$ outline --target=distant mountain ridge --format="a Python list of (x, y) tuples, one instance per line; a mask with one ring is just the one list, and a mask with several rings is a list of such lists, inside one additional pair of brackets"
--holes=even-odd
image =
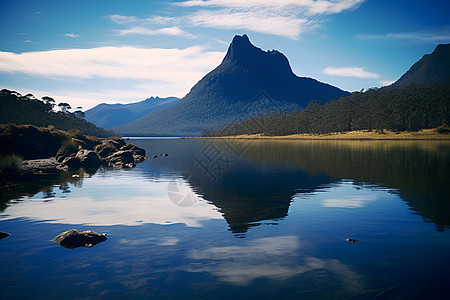
[(450, 44), (439, 44), (431, 54), (426, 54), (417, 62), (398, 80), (392, 85), (396, 86), (406, 86), (412, 84), (427, 86), (442, 84), (450, 84)]
[(111, 128), (120, 134), (145, 135), (166, 135), (195, 136), (201, 134), (202, 129), (216, 129), (226, 124), (246, 119), (256, 112), (263, 112), (269, 110), (283, 110), (290, 111), (303, 108), (312, 100), (317, 100), (323, 102), (350, 94), (338, 88), (324, 83), (311, 78), (299, 77), (294, 74), (286, 57), (277, 50), (265, 51), (252, 45), (247, 36), (243, 35), (234, 37), (221, 64), (202, 78), (190, 91), (185, 97), (173, 106), (151, 113), (134, 122)]
[(166, 108), (174, 104), (181, 99), (174, 97), (161, 98), (157, 97), (151, 97), (139, 102), (124, 104), (110, 104), (102, 103), (90, 109), (85, 112), (86, 120), (96, 125), (104, 128), (108, 128), (128, 123), (136, 120), (155, 110)]

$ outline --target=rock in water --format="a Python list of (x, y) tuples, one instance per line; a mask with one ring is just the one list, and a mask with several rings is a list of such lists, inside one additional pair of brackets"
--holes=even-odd
[(71, 249), (79, 247), (91, 247), (106, 240), (106, 234), (99, 234), (93, 231), (87, 230), (88, 231), (83, 231), (72, 229), (65, 232), (61, 233), (53, 239), (54, 242), (68, 249)]
[(346, 241), (349, 242), (357, 242), (360, 240), (349, 238), (347, 238)]
[(10, 235), (9, 233), (1, 232), (0, 233), (0, 240), (4, 238), (5, 238)]

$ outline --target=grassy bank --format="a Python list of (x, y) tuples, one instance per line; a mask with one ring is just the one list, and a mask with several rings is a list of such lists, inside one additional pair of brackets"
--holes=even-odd
[(396, 132), (385, 130), (366, 130), (358, 131), (340, 132), (324, 134), (300, 134), (280, 136), (267, 136), (263, 134), (229, 136), (219, 137), (200, 137), (203, 139), (262, 139), (285, 140), (289, 139), (296, 140), (450, 140), (450, 133), (440, 128), (436, 128), (432, 129), (425, 129), (414, 132)]

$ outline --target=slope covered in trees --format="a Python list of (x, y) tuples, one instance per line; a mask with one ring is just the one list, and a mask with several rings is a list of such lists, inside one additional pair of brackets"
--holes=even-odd
[(115, 136), (115, 133), (96, 126), (79, 117), (84, 114), (80, 111), (73, 113), (69, 113), (70, 105), (67, 103), (61, 103), (58, 105), (61, 109), (60, 113), (52, 110), (55, 105), (55, 101), (50, 97), (43, 97), (41, 101), (30, 94), (24, 96), (14, 91), (4, 89), (0, 91), (0, 124), (5, 124), (9, 123), (18, 124), (28, 124), (43, 127), (54, 126), (54, 128), (67, 131), (73, 129), (79, 129), (83, 134), (101, 137)]
[(245, 120), (239, 123), (230, 124), (216, 131), (203, 131), (203, 136), (223, 136), (247, 134), (284, 135), (307, 133), (319, 134), (324, 133), (376, 129), (386, 129), (394, 131), (416, 131), (421, 129), (432, 128), (445, 124), (450, 124), (450, 85), (426, 86), (411, 85), (406, 87), (389, 86), (378, 89), (371, 89), (365, 92), (355, 92), (349, 96), (334, 100), (322, 105), (313, 101), (302, 111), (282, 112)]

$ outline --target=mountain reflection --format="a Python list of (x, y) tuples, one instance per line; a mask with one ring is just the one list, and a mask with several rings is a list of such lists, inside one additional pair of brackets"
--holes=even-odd
[[(275, 170), (279, 170), (277, 174), (272, 174), (281, 182), (288, 182), (300, 173), (292, 170), (303, 170), (304, 174), (303, 180), (299, 180), (296, 188), (305, 192), (302, 185), (308, 181), (307, 188), (312, 189), (322, 186), (327, 183), (320, 179), (329, 178), (329, 182), (339, 181), (343, 179), (350, 179), (357, 182), (365, 182), (392, 189), (397, 190), (402, 199), (417, 213), (436, 224), (438, 231), (450, 225), (450, 202), (448, 198), (448, 193), (450, 189), (450, 178), (447, 173), (450, 168), (450, 142), (446, 141), (296, 141), (292, 140), (280, 141), (253, 141), (248, 142), (242, 154), (247, 160), (259, 165), (270, 166)], [(259, 178), (261, 186), (272, 185), (271, 179), (266, 177), (265, 179)], [(267, 189), (266, 199), (271, 199), (271, 190)], [(280, 188), (287, 188), (287, 194), (289, 189), (281, 184)], [(225, 143), (234, 143), (230, 140)]]
[[(346, 141), (244, 140), (204, 140), (192, 156), (201, 158), (201, 153), (212, 143), (217, 150), (231, 162), (220, 175), (213, 178), (202, 167), (188, 162), (180, 163), (185, 178), (196, 192), (215, 205), (220, 211), (230, 226), (231, 231), (238, 233), (246, 232), (250, 227), (259, 225), (265, 221), (281, 219), (288, 215), (288, 211), (291, 200), (297, 193), (309, 193), (345, 179), (372, 184), (388, 188), (392, 192), (398, 193), (411, 209), (426, 219), (435, 223), (438, 230), (443, 230), (450, 225), (450, 202), (448, 198), (450, 183), (448, 172), (450, 168), (450, 142), (446, 141)], [(365, 199), (346, 199), (345, 203), (329, 201), (326, 205), (330, 207), (358, 207)]]

